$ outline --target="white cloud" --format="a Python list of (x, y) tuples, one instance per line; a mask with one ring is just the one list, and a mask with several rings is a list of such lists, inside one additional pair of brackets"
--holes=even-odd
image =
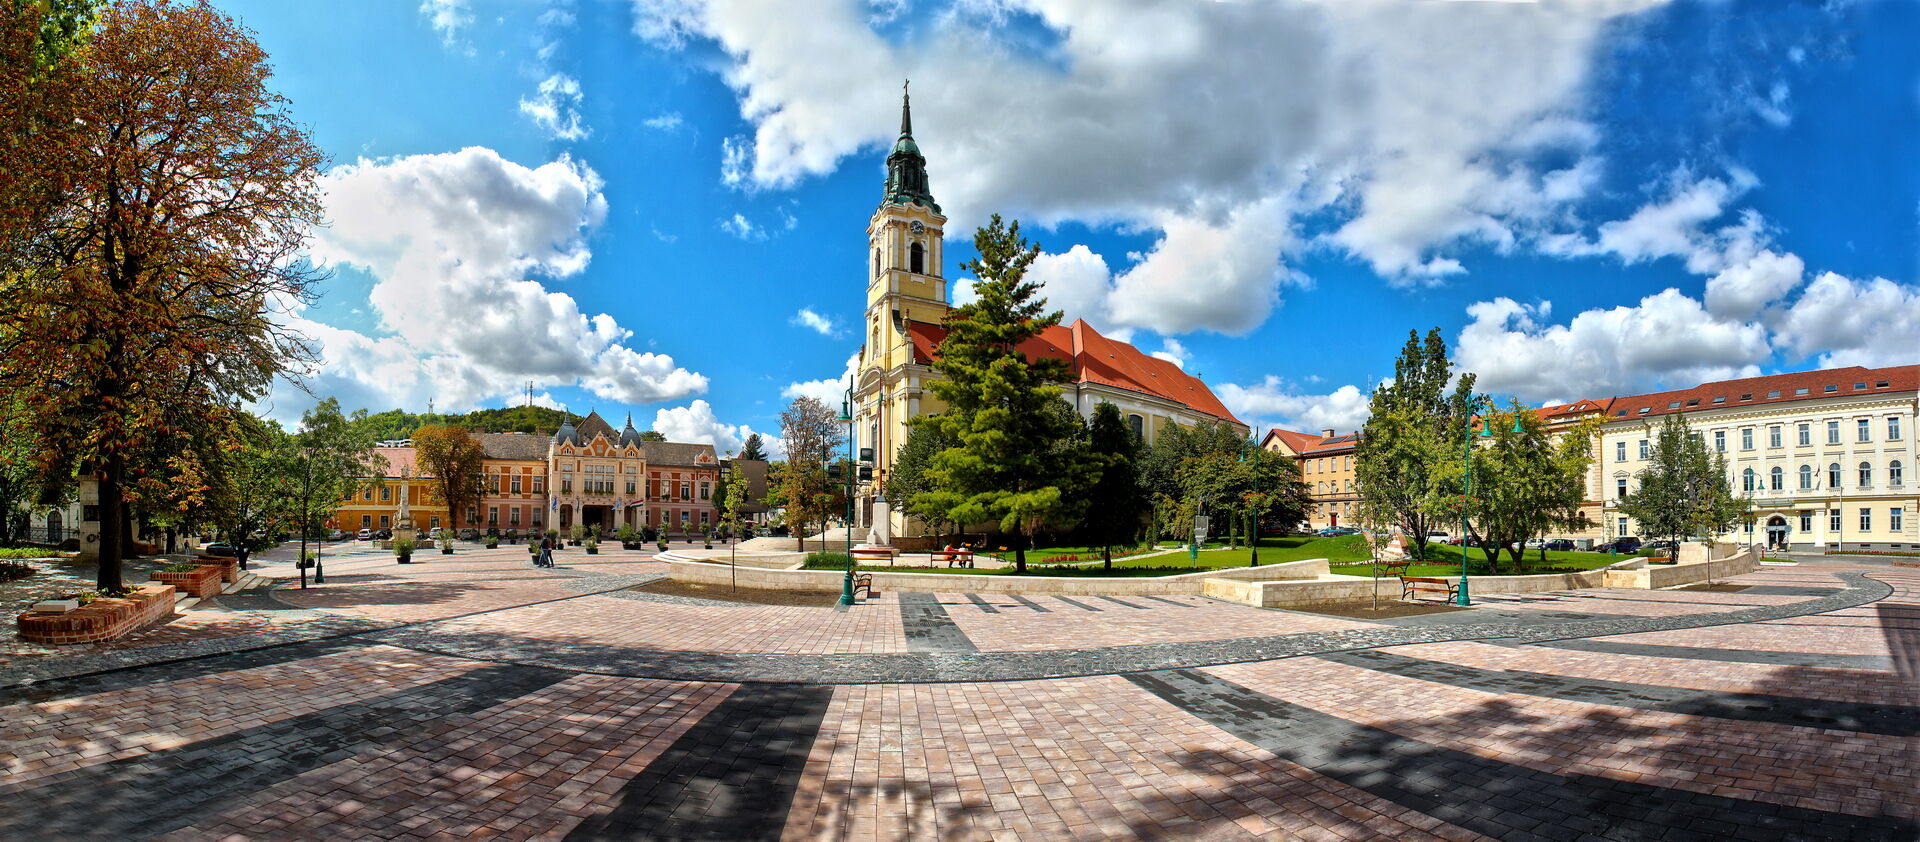
[(1901, 284), (1882, 278), (1859, 282), (1828, 271), (1811, 282), (1781, 319), (1775, 339), (1779, 346), (1802, 357), (1821, 352), (1821, 368), (1857, 365), (1872, 367), (1920, 363), (1920, 286)]
[(684, 119), (679, 112), (668, 112), (642, 121), (644, 126), (658, 131), (673, 132), (684, 126)]
[[(860, 4), (827, 4), (809, 11), (803, 28), (747, 2), (637, 2), (635, 31), (661, 47), (710, 38), (725, 55), (719, 74), (735, 91), (753, 135), (723, 141), (722, 182), (732, 186), (783, 188), (836, 169), (849, 156), (870, 156), (894, 137), (900, 77), (928, 80), (914, 89), (916, 133), (928, 157), (933, 188), (961, 231), (995, 210), (1045, 224), (1074, 220), (1160, 233), (1154, 253), (1109, 281), (1108, 322), (1176, 333), (1202, 329), (1242, 334), (1268, 316), (1289, 273), (1283, 260), (1296, 216), (1330, 213), (1343, 227), (1324, 244), (1347, 250), (1396, 280), (1430, 280), (1467, 269), (1446, 251), (1458, 242), (1509, 245), (1545, 229), (1595, 184), (1594, 127), (1577, 120), (1599, 39), (1612, 19), (1647, 5), (1640, 0), (1578, 4), (1170, 4), (1153, 8), (1079, 0), (1025, 0), (964, 4), (899, 45), (874, 30)], [(1024, 11), (1056, 37), (1039, 60), (1004, 42), (998, 27)], [(1195, 278), (1204, 294), (1173, 295), (1172, 278)], [(1077, 314), (1098, 322), (1097, 305)]]
[(761, 241), (767, 238), (766, 231), (749, 220), (742, 214), (736, 212), (728, 218), (721, 220), (719, 227), (724, 231), (740, 239), (748, 241)]
[(1369, 395), (1353, 385), (1344, 385), (1327, 394), (1301, 393), (1297, 388), (1275, 376), (1269, 375), (1260, 382), (1246, 386), (1229, 383), (1220, 384), (1216, 390), (1223, 403), (1237, 416), (1254, 424), (1255, 436), (1264, 435), (1266, 429), (1276, 426), (1303, 432), (1318, 432), (1329, 428), (1341, 433), (1358, 431), (1364, 425), (1369, 413)]
[(793, 324), (813, 330), (824, 336), (832, 337), (840, 334), (839, 330), (830, 319), (815, 312), (808, 308), (802, 308), (789, 320)]
[(1550, 302), (1526, 306), (1504, 296), (1467, 307), (1471, 321), (1460, 331), (1454, 360), (1459, 366), (1478, 375), (1477, 389), (1495, 395), (1515, 394), (1525, 402), (1594, 398), (1639, 391), (1663, 383), (1691, 383), (1755, 375), (1771, 353), (1764, 325), (1717, 318), (1696, 300), (1670, 289), (1641, 299), (1636, 305), (1584, 311), (1565, 325), (1550, 324)]
[(468, 0), (423, 0), (417, 11), (427, 17), (430, 25), (440, 33), (444, 44), (450, 47), (458, 43), (461, 30), (473, 22), (473, 17), (468, 5)]
[[(743, 448), (746, 438), (755, 433), (747, 424), (732, 425), (721, 423), (706, 400), (694, 400), (689, 406), (657, 409), (652, 429), (663, 434), (668, 441), (711, 444), (722, 457), (729, 453), (737, 453)], [(770, 455), (784, 453), (784, 442), (778, 436), (761, 433), (763, 445)]]
[(844, 371), (839, 377), (810, 381), (792, 382), (782, 390), (782, 396), (790, 400), (800, 397), (813, 397), (830, 406), (838, 406), (845, 398), (846, 391), (857, 369), (859, 356), (857, 352), (848, 358)]
[(1163, 348), (1159, 351), (1153, 352), (1149, 355), (1164, 360), (1184, 369), (1186, 364), (1191, 358), (1191, 352), (1183, 344), (1173, 337), (1165, 337), (1162, 341)]
[(376, 279), (368, 296), (380, 335), (367, 335), (289, 316), (288, 323), (316, 338), (323, 363), (312, 384), (318, 394), (341, 393), (346, 406), (415, 406), (432, 396), (446, 409), (471, 408), (490, 398), (518, 394), (529, 380), (545, 386), (579, 384), (601, 396), (631, 402), (675, 400), (706, 391), (707, 378), (679, 367), (666, 355), (637, 353), (624, 345), (633, 335), (608, 314), (587, 315), (570, 295), (549, 290), (538, 278), (563, 279), (582, 273), (591, 257), (585, 236), (603, 220), (608, 210), (597, 174), (566, 156), (533, 169), (516, 164), (481, 146), (455, 152), (359, 161), (332, 169), (321, 180), (329, 226), (316, 230), (310, 249), (319, 266), (359, 266)]
[(523, 98), (519, 100), (519, 110), (555, 139), (573, 141), (581, 140), (590, 134), (590, 130), (584, 123), (579, 110), (583, 97), (578, 81), (564, 73), (554, 73), (538, 84), (535, 96), (531, 99)]
[(1763, 250), (1744, 262), (1729, 267), (1707, 281), (1705, 300), (1708, 310), (1717, 317), (1736, 320), (1753, 319), (1769, 304), (1782, 298), (1801, 282), (1805, 267), (1801, 258), (1792, 253), (1777, 254), (1770, 250)]

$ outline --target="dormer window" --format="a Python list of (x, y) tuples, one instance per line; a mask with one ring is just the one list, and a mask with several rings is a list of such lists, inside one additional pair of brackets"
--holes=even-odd
[(1832, 394), (1838, 391), (1838, 385), (1826, 385), (1823, 390), (1824, 393)]
[(1798, 388), (1794, 391), (1796, 396), (1803, 396), (1809, 394), (1809, 388)]
[(1780, 390), (1770, 390), (1767, 395), (1768, 399), (1779, 398), (1781, 395)]
[(1752, 393), (1745, 393), (1740, 396), (1740, 401), (1751, 401), (1753, 397)]
[(1725, 396), (1715, 396), (1712, 401), (1713, 404), (1723, 404), (1726, 400)]

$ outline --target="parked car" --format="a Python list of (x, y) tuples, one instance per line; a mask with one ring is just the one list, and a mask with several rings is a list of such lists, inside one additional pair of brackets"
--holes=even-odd
[(1639, 538), (1630, 536), (1619, 538), (1612, 542), (1595, 547), (1597, 552), (1612, 552), (1626, 554), (1637, 552), (1641, 547), (1641, 542)]
[(1544, 549), (1546, 544), (1548, 543), (1546, 539), (1542, 538), (1535, 538), (1525, 542), (1524, 547), (1529, 550), (1537, 550)]
[(1544, 548), (1549, 551), (1574, 551), (1576, 548), (1574, 541), (1567, 539), (1554, 539), (1546, 542)]
[(356, 535), (356, 539), (362, 541), (371, 540), (373, 536), (372, 530), (365, 528), (361, 528)]
[(1335, 537), (1355, 534), (1359, 534), (1360, 530), (1349, 527), (1329, 527), (1316, 531), (1313, 535), (1320, 537)]
[(326, 541), (337, 542), (342, 541), (346, 539), (346, 533), (337, 529), (331, 529), (326, 536)]
[(1448, 533), (1440, 530), (1432, 530), (1427, 533), (1426, 538), (1427, 542), (1432, 543), (1438, 543), (1448, 545), (1455, 545), (1459, 542)]
[(1663, 552), (1670, 554), (1674, 551), (1677, 546), (1677, 542), (1670, 540), (1658, 540), (1641, 544), (1640, 550)]
[(374, 537), (380, 540), (390, 540), (392, 537), (392, 532), (387, 529), (381, 529), (374, 533)]

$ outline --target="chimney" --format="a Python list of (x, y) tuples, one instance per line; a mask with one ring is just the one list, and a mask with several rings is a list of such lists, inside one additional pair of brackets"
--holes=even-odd
[(1323, 429), (1323, 438), (1330, 438), (1334, 437), (1335, 433), (1334, 429)]

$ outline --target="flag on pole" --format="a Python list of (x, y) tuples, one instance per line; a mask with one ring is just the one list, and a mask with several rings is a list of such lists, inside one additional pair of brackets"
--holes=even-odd
[(558, 503), (557, 497), (553, 498), (550, 498), (550, 509), (557, 511)]

